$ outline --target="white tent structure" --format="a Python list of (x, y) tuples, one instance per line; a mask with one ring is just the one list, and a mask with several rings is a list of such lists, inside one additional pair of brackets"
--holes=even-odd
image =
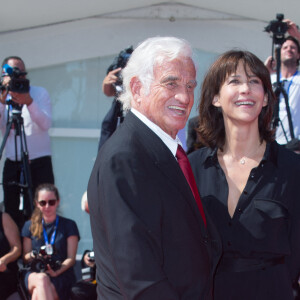
[(131, 45), (135, 46), (147, 37), (171, 35), (187, 39), (199, 53), (199, 72), (198, 81), (201, 81), (203, 74), (216, 55), (232, 48), (240, 48), (251, 51), (263, 60), (271, 54), (272, 40), (264, 30), (271, 20), (276, 19), (276, 14), (281, 13), (300, 25), (300, 0), (287, 0), (283, 2), (279, 0), (250, 1), (234, 0), (188, 0), (163, 2), (156, 0), (130, 0), (126, 1), (116, 0), (53, 0), (49, 1), (37, 0), (13, 0), (2, 3), (0, 11), (0, 60), (9, 55), (17, 55), (23, 58), (29, 71), (29, 78), (33, 84), (46, 87), (50, 94), (53, 104), (53, 128), (51, 129), (53, 160), (56, 183), (62, 195), (61, 212), (65, 215), (76, 220), (82, 237), (78, 251), (91, 247), (90, 229), (87, 214), (81, 211), (80, 204), (81, 197), (86, 188), (90, 172), (96, 155), (100, 124), (111, 103), (111, 99), (106, 98), (101, 91), (101, 82), (112, 59), (123, 49)]
[(217, 0), (184, 0), (180, 2), (172, 1), (165, 2), (154, 0), (131, 0), (127, 1), (113, 0), (109, 1), (99, 0), (54, 0), (50, 1), (30, 0), (16, 0), (3, 3), (0, 12), (0, 47), (2, 56), (9, 55), (13, 52), (18, 52), (25, 60), (30, 68), (50, 65), (79, 59), (83, 59), (115, 53), (129, 43), (135, 45), (146, 37), (157, 35), (174, 35), (183, 37), (189, 40), (196, 48), (211, 52), (218, 53), (233, 47), (245, 48), (256, 53), (259, 57), (263, 58), (271, 52), (271, 41), (263, 30), (270, 20), (275, 19), (277, 13), (282, 13), (288, 18), (300, 24), (300, 2), (296, 0), (288, 0), (284, 1), (277, 0), (253, 1), (229, 0), (225, 1)]

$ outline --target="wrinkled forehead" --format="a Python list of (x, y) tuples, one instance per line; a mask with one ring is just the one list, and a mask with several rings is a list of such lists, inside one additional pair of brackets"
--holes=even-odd
[(183, 78), (187, 79), (187, 77), (192, 77), (188, 79), (195, 79), (196, 75), (196, 70), (195, 65), (193, 61), (190, 57), (177, 57), (177, 58), (170, 60), (169, 59), (159, 60), (154, 64), (153, 72), (156, 79), (170, 75), (176, 75), (178, 78), (183, 79)]

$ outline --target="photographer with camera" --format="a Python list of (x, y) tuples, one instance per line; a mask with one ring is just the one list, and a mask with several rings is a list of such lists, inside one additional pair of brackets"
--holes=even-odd
[(121, 51), (107, 70), (107, 74), (102, 83), (102, 90), (104, 94), (108, 97), (114, 97), (111, 108), (107, 113), (102, 123), (100, 139), (98, 149), (99, 150), (104, 143), (113, 133), (116, 129), (119, 123), (123, 122), (124, 117), (121, 105), (117, 98), (122, 91), (122, 87), (123, 83), (120, 74), (121, 70), (125, 67), (133, 51), (133, 47), (131, 46)]
[[(299, 146), (299, 141), (298, 141), (300, 134), (300, 74), (298, 70), (300, 55), (300, 44), (299, 46), (300, 33), (296, 24), (290, 20), (286, 19), (282, 21), (286, 25), (286, 29), (289, 35), (288, 37), (283, 37), (283, 42), (281, 46), (280, 53), (281, 62), (280, 63), (280, 81), (286, 93), (291, 116), (290, 121), (283, 93), (280, 94), (279, 101), (279, 111), (278, 115), (279, 123), (276, 129), (276, 141), (280, 144), (287, 145), (287, 148), (296, 151), (300, 151)], [(265, 62), (265, 64), (271, 75), (271, 79), (273, 86), (277, 81), (277, 75), (276, 73), (277, 69), (276, 62), (271, 55)], [(294, 141), (291, 134), (289, 122), (293, 125)], [(292, 139), (294, 143), (291, 143)]]
[(57, 215), (57, 210), (60, 200), (57, 188), (51, 184), (42, 184), (36, 189), (35, 196), (35, 209), (30, 220), (26, 222), (22, 230), (23, 244), (23, 259), (25, 264), (29, 264), (30, 268), (24, 272), (23, 277), (26, 289), (32, 297), (32, 299), (57, 299), (52, 295), (58, 295), (59, 299), (68, 299), (71, 287), (76, 281), (73, 265), (75, 264), (76, 255), (79, 238), (79, 232), (76, 223), (72, 220)]
[[(9, 123), (14, 117), (15, 110), (21, 117), (25, 133), (24, 137), (17, 132), (15, 124), (13, 123), (6, 141), (5, 148), (6, 158), (3, 171), (3, 183), (5, 211), (10, 214), (21, 230), (25, 220), (29, 218), (32, 212), (31, 207), (34, 205), (31, 203), (35, 188), (40, 184), (45, 183), (54, 183), (54, 178), (51, 157), (51, 152), (50, 137), (47, 130), (51, 127), (52, 119), (52, 111), (50, 98), (48, 93), (44, 88), (35, 86), (29, 86), (29, 82), (26, 78), (26, 70), (24, 62), (20, 57), (15, 56), (11, 56), (4, 59), (2, 65), (2, 70), (0, 102), (0, 128), (4, 138)], [(22, 162), (22, 144), (28, 145), (28, 163), (31, 182), (24, 182), (24, 165)], [(20, 206), (20, 202), (22, 198), (21, 184), (26, 184), (27, 193), (24, 193), (24, 207)]]

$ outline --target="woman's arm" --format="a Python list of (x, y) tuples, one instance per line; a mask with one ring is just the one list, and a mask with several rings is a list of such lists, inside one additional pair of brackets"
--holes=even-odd
[(31, 239), (27, 237), (23, 237), (23, 260), (25, 264), (26, 264), (33, 260), (32, 251), (32, 243)]
[(2, 216), (2, 221), (4, 232), (10, 246), (10, 251), (6, 254), (0, 258), (0, 271), (2, 272), (6, 270), (8, 264), (11, 262), (15, 261), (21, 254), (21, 241), (19, 236), (19, 232), (18, 228), (16, 224), (11, 217), (7, 213), (3, 213)]
[(76, 256), (78, 244), (78, 236), (71, 236), (67, 238), (67, 258), (63, 261), (61, 266), (60, 269), (59, 269), (55, 271), (50, 268), (50, 266), (48, 266), (48, 270), (46, 271), (51, 277), (55, 277), (58, 276), (74, 265), (76, 260)]

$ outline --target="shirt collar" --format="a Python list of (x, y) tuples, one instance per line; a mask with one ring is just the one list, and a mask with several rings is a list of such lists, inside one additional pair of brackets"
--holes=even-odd
[(182, 147), (182, 144), (178, 136), (176, 134), (176, 138), (174, 139), (168, 134), (164, 131), (158, 126), (141, 113), (135, 109), (131, 107), (131, 112), (137, 117), (147, 126), (160, 138), (169, 149), (172, 153), (174, 157), (175, 157), (177, 150), (178, 145), (179, 143)]

